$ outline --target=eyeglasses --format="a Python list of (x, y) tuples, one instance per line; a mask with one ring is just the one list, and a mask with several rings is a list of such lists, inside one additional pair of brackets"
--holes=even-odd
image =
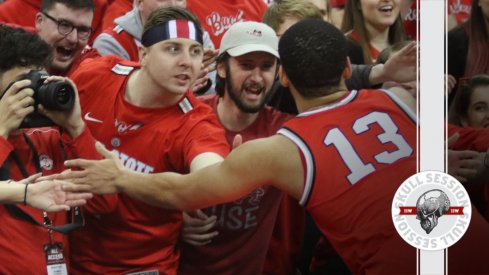
[(79, 40), (84, 40), (88, 39), (93, 30), (91, 27), (83, 26), (74, 26), (70, 21), (66, 20), (63, 19), (59, 20), (51, 16), (44, 12), (40, 12), (49, 19), (53, 21), (57, 24), (57, 27), (59, 34), (65, 36), (69, 35), (76, 27), (77, 32), (77, 36)]

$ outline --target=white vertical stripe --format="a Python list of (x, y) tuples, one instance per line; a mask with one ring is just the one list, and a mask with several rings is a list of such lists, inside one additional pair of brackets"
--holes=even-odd
[(176, 21), (174, 20), (172, 20), (168, 22), (169, 32), (170, 39), (177, 38), (177, 32)]
[(188, 21), (189, 33), (189, 38), (195, 40), (197, 40), (196, 35), (196, 27), (194, 23), (190, 21)]
[[(420, 15), (419, 21), (420, 27), (420, 71), (422, 75), (420, 76), (419, 101), (420, 106), (419, 115), (422, 118), (419, 120), (420, 130), (420, 153), (419, 157), (420, 163), (420, 171), (434, 170), (443, 171), (445, 167), (444, 162), (445, 147), (444, 138), (444, 127), (445, 123), (444, 112), (444, 104), (445, 100), (444, 91), (444, 50), (445, 23), (444, 19), (445, 11), (445, 0), (421, 0), (419, 9)], [(419, 269), (421, 274), (444, 274), (444, 250), (432, 251), (420, 250)]]

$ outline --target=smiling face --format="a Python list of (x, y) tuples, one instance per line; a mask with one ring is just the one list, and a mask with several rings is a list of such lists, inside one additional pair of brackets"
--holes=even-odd
[(400, 13), (400, 0), (359, 0), (361, 11), (363, 15), (366, 26), (372, 28), (382, 31), (394, 24)]
[(487, 128), (489, 125), (489, 86), (479, 86), (475, 87), (470, 97), (470, 100), (466, 116), (463, 120), (463, 126), (478, 128)]
[[(49, 69), (62, 73), (67, 71), (73, 63), (74, 59), (78, 57), (87, 44), (88, 39), (78, 39), (77, 30), (75, 27), (72, 32), (65, 36), (59, 33), (58, 28), (58, 24), (41, 13), (36, 14), (36, 28), (40, 37), (54, 48), (53, 60), (52, 61)], [(57, 2), (50, 10), (44, 12), (53, 18), (59, 21), (63, 20), (70, 23), (75, 26), (82, 27), (90, 27), (93, 19), (93, 12), (89, 9), (80, 9), (76, 10), (69, 8), (65, 5)]]
[(188, 91), (200, 72), (203, 58), (203, 48), (201, 44), (194, 40), (182, 38), (178, 38), (161, 41), (147, 48), (142, 48), (141, 57), (142, 71), (153, 82), (148, 85), (153, 85), (166, 92), (177, 94), (183, 94)]
[(217, 72), (221, 78), (225, 78), (226, 83), (225, 87), (226, 91), (224, 96), (225, 100), (229, 97), (241, 111), (249, 113), (255, 113), (262, 109), (268, 100), (271, 94), (271, 89), (274, 82), (277, 70), (277, 58), (271, 54), (264, 52), (253, 52), (235, 57), (230, 57), (227, 63), (222, 63), (218, 64)]

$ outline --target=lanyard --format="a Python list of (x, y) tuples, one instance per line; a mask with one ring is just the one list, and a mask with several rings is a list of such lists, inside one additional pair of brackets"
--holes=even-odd
[[(83, 216), (79, 207), (75, 207), (71, 209), (69, 219), (71, 223), (58, 226), (52, 226), (52, 221), (48, 218), (47, 212), (43, 211), (43, 216), (44, 220), (42, 224), (39, 222), (16, 205), (8, 204), (4, 206), (12, 216), (18, 218), (36, 225), (42, 226), (46, 228), (51, 232), (51, 230), (66, 234), (82, 226), (84, 222)], [(13, 160), (23, 176), (25, 178), (30, 177), (25, 167), (13, 150), (7, 159), (0, 169), (0, 179), (4, 180), (10, 178), (10, 170), (8, 166), (8, 160), (11, 159)], [(42, 172), (40, 165), (39, 156), (37, 151), (34, 145), (28, 136), (23, 132), (23, 136), (33, 154), (33, 162), (37, 173)]]

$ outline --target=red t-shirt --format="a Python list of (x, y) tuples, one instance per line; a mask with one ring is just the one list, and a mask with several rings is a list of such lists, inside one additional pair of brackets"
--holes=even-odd
[(305, 228), (305, 210), (296, 200), (285, 193), (280, 204), (279, 210), (274, 227), (263, 270), (263, 274), (271, 275), (296, 274), (300, 261)]
[[(120, 158), (126, 167), (144, 173), (171, 171), (182, 173), (189, 173), (191, 161), (198, 155), (205, 152), (214, 152), (222, 156), (227, 154), (229, 147), (225, 140), (224, 132), (211, 108), (194, 97), (189, 90), (176, 105), (165, 108), (144, 108), (135, 106), (127, 102), (124, 97), (126, 82), (130, 74), (140, 68), (139, 64), (113, 56), (84, 61), (71, 77), (78, 86), (83, 116), (94, 137)], [(109, 274), (156, 270), (163, 274), (176, 274), (179, 254), (175, 247), (178, 239), (182, 220), (180, 211), (159, 208), (131, 198), (123, 193), (107, 199), (103, 196), (91, 200), (86, 209), (86, 226), (71, 236), (72, 255), (74, 274), (85, 274), (90, 273)]]
[(209, 34), (217, 50), (220, 46), (220, 42), (224, 33), (234, 23), (242, 21), (255, 21), (260, 22), (262, 21), (262, 17), (267, 8), (267, 6), (263, 0), (231, 0), (213, 0), (209, 1), (193, 0), (187, 0), (187, 8), (193, 12), (198, 17), (204, 28)]
[[(35, 19), (36, 15), (40, 10), (42, 0), (9, 0), (0, 4), (0, 22), (13, 23), (22, 26), (35, 27)], [(93, 0), (95, 7), (94, 15), (92, 23), (92, 27), (94, 30), (88, 42), (90, 45), (102, 30), (102, 19), (107, 8), (107, 0)]]
[(296, 144), (302, 156), (304, 171), (304, 191), (300, 202), (311, 214), (322, 234), (326, 236), (353, 274), (376, 274), (401, 271), (414, 275), (416, 266), (416, 249), (404, 242), (395, 229), (391, 217), (391, 203), (397, 189), (405, 179), (416, 173), (416, 126), (414, 114), (406, 109), (401, 109), (402, 104), (399, 99), (379, 90), (362, 90), (351, 92), (336, 102), (300, 114), (294, 119), (287, 122), (279, 132)]
[[(268, 246), (282, 196), (282, 192), (275, 188), (268, 185), (264, 185), (245, 196), (235, 201), (210, 207), (202, 210), (208, 215), (217, 215), (217, 224), (215, 228), (219, 233), (210, 244), (203, 246), (193, 246), (181, 241), (181, 258), (179, 270), (179, 274), (261, 274)], [(260, 112), (256, 120), (243, 131), (237, 132), (226, 130), (227, 141), (231, 145), (235, 136), (239, 133), (243, 138), (243, 142), (272, 135), (292, 116), (280, 112), (266, 105)], [(219, 97), (214, 95), (200, 97), (201, 100), (211, 106), (216, 114)], [(249, 257), (250, 253), (254, 257)]]
[[(36, 225), (25, 220), (16, 218), (2, 205), (0, 209), (0, 216), (2, 220), (2, 226), (0, 226), (0, 274), (46, 274), (46, 255), (44, 251), (44, 245), (49, 244), (50, 240), (48, 230), (40, 225)], [(65, 159), (61, 146), (61, 137), (58, 129), (45, 127), (47, 128), (38, 128), (26, 129), (25, 133), (31, 141), (38, 154), (41, 168), (43, 175), (48, 175), (61, 172), (67, 168), (63, 164)], [(34, 161), (34, 153), (22, 135), (13, 135), (7, 140), (0, 136), (0, 163), (3, 164), (13, 149), (29, 175), (37, 173)], [(79, 137), (74, 140), (64, 133), (65, 148), (68, 158), (75, 156), (90, 158), (90, 154), (96, 153), (94, 145), (95, 141), (87, 129)], [(43, 224), (43, 211), (27, 206), (17, 204), (16, 206), (40, 223)], [(54, 243), (62, 243), (64, 250), (64, 256), (68, 265), (69, 254), (68, 239), (63, 233), (53, 232)], [(67, 223), (67, 212), (58, 212), (48, 214), (49, 219), (55, 227)], [(15, 162), (9, 158), (8, 164), (11, 179), (18, 181), (24, 178)], [(79, 156), (78, 151), (85, 152)]]

